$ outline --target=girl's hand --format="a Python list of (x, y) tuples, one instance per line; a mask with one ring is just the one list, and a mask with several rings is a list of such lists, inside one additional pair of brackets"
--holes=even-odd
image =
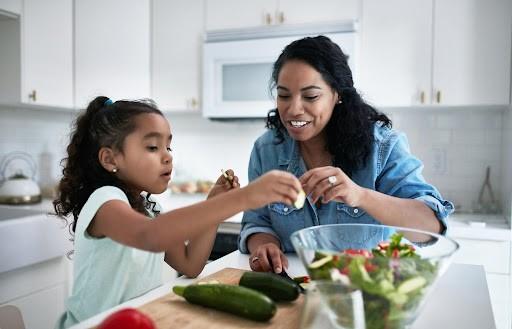
[(365, 189), (356, 184), (339, 168), (330, 166), (320, 167), (309, 170), (299, 179), (303, 187), (306, 194), (310, 196), (310, 200), (315, 204), (321, 197), (323, 204), (333, 200), (345, 203), (353, 207), (360, 206)]
[(220, 175), (216, 182), (210, 191), (207, 197), (207, 199), (208, 199), (215, 196), (216, 195), (229, 191), (229, 190), (239, 188), (240, 186), (238, 177), (234, 175), (234, 171), (230, 169), (229, 169), (224, 173), (226, 173), (228, 177), (227, 179), (224, 175)]
[(272, 170), (263, 175), (242, 189), (246, 191), (246, 195), (249, 207), (253, 209), (261, 207), (270, 203), (277, 202), (293, 205), (297, 198), (299, 193), (302, 189), (300, 182), (294, 175), (285, 171), (276, 170)]
[(273, 243), (268, 243), (260, 245), (256, 248), (249, 258), (250, 267), (253, 271), (264, 272), (271, 272), (280, 273), (284, 269), (288, 268), (288, 261), (286, 257), (277, 245)]

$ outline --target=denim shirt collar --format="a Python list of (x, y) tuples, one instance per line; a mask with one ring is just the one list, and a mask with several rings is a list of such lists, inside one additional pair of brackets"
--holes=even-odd
[(288, 172), (292, 173), (297, 177), (301, 177), (306, 171), (306, 167), (303, 159), (300, 154), (300, 149), (297, 141), (293, 140), (286, 132), (284, 135), (284, 141), (280, 144), (281, 148), (279, 155), (278, 161), (280, 166), (286, 166)]

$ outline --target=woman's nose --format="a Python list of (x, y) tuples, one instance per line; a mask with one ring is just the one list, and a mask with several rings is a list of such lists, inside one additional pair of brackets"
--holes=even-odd
[(295, 115), (304, 113), (304, 108), (301, 99), (298, 97), (294, 97), (290, 103), (289, 110), (290, 113)]

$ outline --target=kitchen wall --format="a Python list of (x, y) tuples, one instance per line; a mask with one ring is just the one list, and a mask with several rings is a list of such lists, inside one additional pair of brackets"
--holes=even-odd
[[(407, 108), (386, 110), (394, 122), (394, 127), (406, 133), (409, 139), (412, 153), (419, 157), (425, 164), (424, 175), (426, 179), (437, 187), (445, 197), (453, 201), (462, 211), (470, 211), (477, 200), (479, 192), (485, 177), (485, 167), (491, 166), (491, 183), (495, 194), (507, 201), (507, 213), (510, 214), (511, 174), (503, 168), (510, 168), (512, 161), (511, 151), (505, 152), (512, 135), (512, 115), (508, 109), (495, 107), (487, 109), (469, 108)], [(220, 175), (220, 169), (233, 168), (244, 185), (247, 181), (247, 164), (254, 140), (265, 130), (263, 120), (254, 121), (222, 122), (205, 120), (198, 112), (171, 112), (165, 114), (171, 123), (173, 134), (173, 153), (175, 157), (175, 181), (194, 179), (208, 179), (213, 180)], [(59, 160), (63, 157), (74, 113), (25, 109), (11, 109), (1, 108), (0, 113), (0, 157), (14, 150), (29, 152), (37, 161), (45, 150), (52, 154), (52, 175), (55, 180), (60, 175)]]

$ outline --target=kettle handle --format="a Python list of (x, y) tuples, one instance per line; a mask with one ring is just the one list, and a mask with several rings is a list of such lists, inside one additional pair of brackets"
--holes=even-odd
[(0, 181), (3, 181), (7, 179), (5, 172), (8, 167), (8, 166), (13, 160), (20, 159), (24, 160), (29, 166), (29, 167), (32, 172), (30, 178), (33, 179), (36, 173), (36, 164), (34, 160), (31, 156), (31, 155), (25, 152), (17, 151), (16, 151), (6, 154), (0, 164)]

